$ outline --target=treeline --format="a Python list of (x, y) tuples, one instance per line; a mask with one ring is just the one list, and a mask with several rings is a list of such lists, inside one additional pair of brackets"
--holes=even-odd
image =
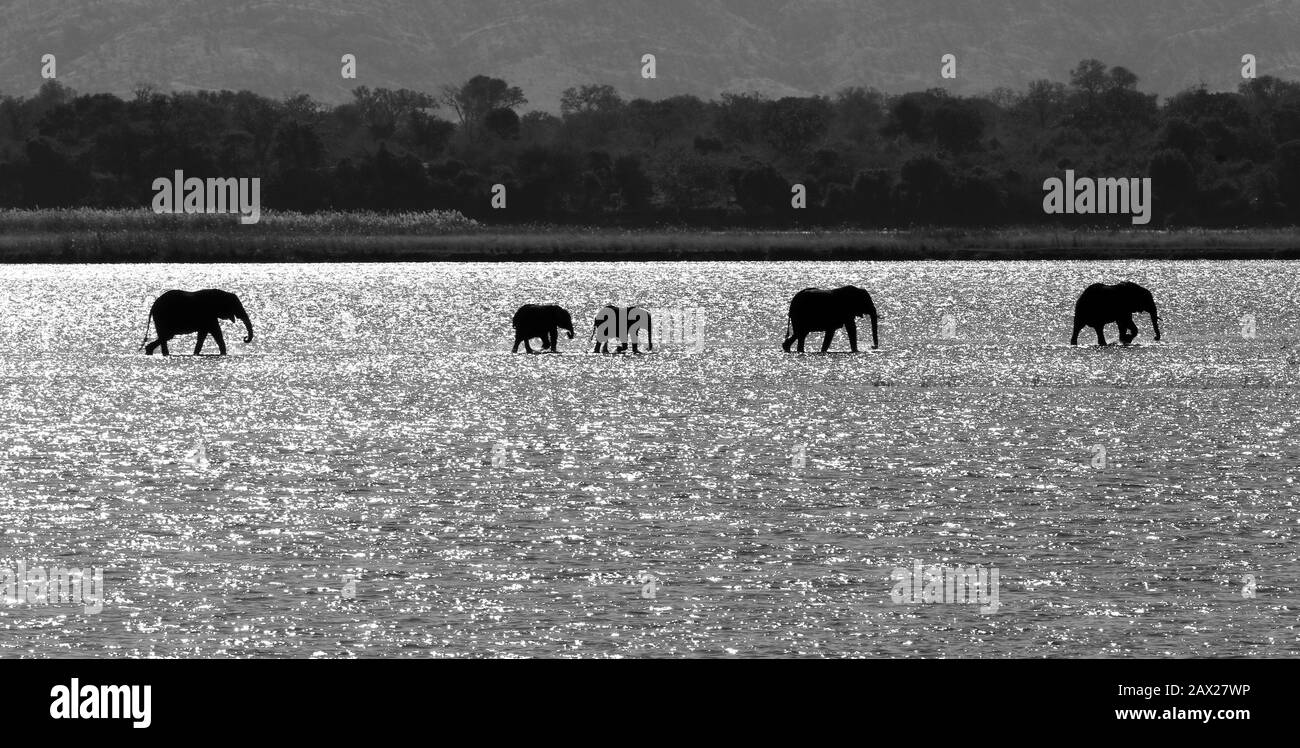
[[(126, 99), (106, 94), (78, 95), (56, 82), (47, 82), (35, 96), (0, 98), (0, 207), (148, 207), (154, 179), (182, 169), (187, 176), (262, 177), (262, 208), (302, 211), (454, 209), (480, 221), (641, 225), (902, 227), (924, 225), (1128, 224), (1128, 216), (1045, 216), (1042, 181), (1072, 168), (1080, 176), (1153, 178), (1155, 226), (1256, 226), (1300, 223), (1300, 84), (1265, 76), (1244, 82), (1235, 94), (1192, 88), (1163, 102), (1139, 89), (1136, 74), (1089, 59), (1071, 72), (1069, 83), (1036, 81), (1023, 91), (1000, 89), (981, 97), (957, 97), (939, 88), (896, 96), (856, 87), (828, 96), (769, 99), (755, 94), (725, 94), (711, 102), (688, 96), (626, 100), (610, 86), (587, 85), (564, 92), (559, 115), (525, 110), (525, 93), (503, 80), (480, 76), (435, 94), (359, 86), (349, 102), (331, 108), (300, 94), (278, 101), (244, 91), (161, 93), (143, 86)], [(506, 210), (490, 207), (494, 184), (506, 185)], [(807, 209), (791, 207), (793, 184), (806, 187)]]

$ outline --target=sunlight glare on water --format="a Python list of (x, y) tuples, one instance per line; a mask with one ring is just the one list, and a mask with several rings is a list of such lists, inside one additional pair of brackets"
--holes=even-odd
[[(1285, 262), (677, 263), (0, 266), (0, 567), (72, 565), (105, 568), (105, 608), (96, 615), (68, 605), (0, 604), (0, 656), (910, 656), (1244, 656), (1297, 654), (1297, 388), (1300, 384), (1300, 267)], [(870, 289), (880, 310), (881, 351), (850, 355), (842, 332), (828, 355), (782, 353), (786, 306), (799, 288), (849, 283)], [(239, 324), (225, 325), (229, 356), (192, 357), (193, 336), (175, 339), (170, 359), (138, 352), (149, 302), (166, 288), (233, 290), (250, 312), (257, 337), (246, 346)], [(1165, 339), (1153, 343), (1148, 318), (1135, 318), (1143, 334), (1130, 349), (1068, 346), (1073, 300), (1088, 283), (1129, 279), (1154, 289)], [(700, 309), (709, 338), (694, 352), (659, 326), (651, 355), (593, 356), (586, 341), (597, 309), (617, 297), (654, 310)], [(1001, 609), (989, 615), (968, 604), (898, 605), (891, 600), (891, 570), (914, 564), (998, 568)], [(560, 355), (510, 355), (512, 311), (528, 302), (563, 304), (574, 313), (577, 338), (560, 337)], [(1246, 574), (1259, 581), (1253, 598), (1242, 593)], [(945, 314), (955, 337), (939, 334)]]

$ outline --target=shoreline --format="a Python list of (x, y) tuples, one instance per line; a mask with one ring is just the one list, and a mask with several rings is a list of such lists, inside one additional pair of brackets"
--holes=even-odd
[(1001, 229), (823, 230), (799, 231), (573, 228), (561, 226), (487, 226), (472, 222), (440, 227), (383, 218), (354, 226), (346, 213), (320, 220), (309, 216), (279, 215), (252, 226), (210, 220), (168, 222), (134, 214), (69, 217), (52, 212), (35, 212), (13, 222), (0, 212), (0, 264), (396, 262), (809, 261), (1222, 260), (1300, 260), (1300, 229), (1174, 230), (1093, 229), (1055, 230), (1033, 227)]
[(340, 263), (467, 262), (715, 262), (738, 261), (772, 262), (793, 261), (818, 262), (864, 261), (910, 262), (933, 261), (1131, 261), (1140, 260), (1197, 261), (1300, 260), (1300, 247), (1095, 247), (1043, 248), (935, 247), (817, 247), (790, 245), (718, 249), (712, 248), (576, 248), (569, 249), (486, 246), (480, 241), (469, 247), (452, 242), (430, 242), (422, 236), (419, 242), (385, 242), (383, 247), (353, 248), (285, 246), (275, 242), (258, 242), (216, 249), (205, 246), (152, 249), (100, 247), (93, 240), (52, 249), (48, 243), (16, 243), (0, 235), (0, 264), (17, 265), (126, 264), (175, 263), (179, 264)]

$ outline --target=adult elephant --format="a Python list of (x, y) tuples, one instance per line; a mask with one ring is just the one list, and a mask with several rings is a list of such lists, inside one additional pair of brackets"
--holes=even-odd
[(1152, 293), (1147, 289), (1131, 281), (1110, 285), (1096, 283), (1087, 287), (1076, 301), (1071, 345), (1077, 345), (1080, 331), (1085, 327), (1094, 327), (1100, 347), (1107, 345), (1103, 330), (1107, 324), (1114, 323), (1118, 325), (1121, 344), (1127, 346), (1139, 333), (1133, 319), (1132, 313), (1145, 313), (1150, 315), (1156, 342), (1161, 339), (1157, 310)]
[(543, 305), (530, 304), (519, 307), (512, 319), (512, 324), (515, 330), (515, 341), (511, 352), (515, 354), (522, 343), (528, 353), (534, 353), (529, 341), (533, 338), (540, 338), (542, 342), (542, 351), (556, 351), (559, 329), (565, 330), (570, 341), (574, 338), (574, 329), (570, 312), (557, 305)]
[(596, 314), (591, 338), (595, 339), (594, 353), (609, 353), (609, 344), (611, 340), (619, 342), (614, 352), (619, 353), (625, 352), (630, 344), (633, 354), (639, 353), (639, 335), (644, 330), (647, 340), (646, 350), (653, 350), (653, 324), (650, 312), (644, 308), (636, 306), (624, 307), (610, 305), (603, 308)]
[(878, 313), (870, 295), (866, 290), (853, 286), (845, 286), (834, 289), (807, 288), (797, 293), (791, 301), (788, 315), (787, 336), (782, 348), (788, 353), (797, 340), (797, 352), (804, 352), (805, 337), (812, 331), (825, 332), (821, 351), (826, 352), (830, 347), (835, 331), (843, 326), (848, 334), (851, 351), (857, 352), (857, 333), (856, 318), (870, 316), (873, 350), (878, 348)]
[[(170, 290), (164, 293), (153, 302), (149, 316), (152, 320), (157, 333), (157, 339), (143, 346), (147, 355), (151, 355), (155, 349), (160, 348), (164, 356), (169, 355), (167, 342), (176, 335), (198, 333), (194, 354), (199, 355), (206, 338), (209, 334), (216, 343), (221, 355), (226, 355), (226, 348), (220, 326), (220, 320), (233, 321), (237, 319), (243, 322), (247, 330), (244, 343), (252, 342), (253, 334), (252, 324), (240, 300), (235, 294), (215, 289), (206, 289), (193, 292)], [(148, 341), (148, 320), (144, 340)]]

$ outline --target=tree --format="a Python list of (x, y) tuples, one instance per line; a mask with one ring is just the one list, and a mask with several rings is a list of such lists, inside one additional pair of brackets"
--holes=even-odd
[(879, 226), (888, 223), (891, 216), (891, 195), (893, 184), (893, 176), (891, 172), (879, 169), (859, 173), (854, 180), (852, 186), (853, 217), (866, 224)]
[(578, 114), (607, 114), (616, 112), (624, 106), (623, 99), (611, 85), (584, 85), (579, 87), (566, 89), (561, 96), (560, 108), (561, 116), (566, 118)]
[(781, 212), (790, 205), (790, 185), (769, 163), (739, 171), (733, 178), (733, 188), (737, 202), (749, 217), (771, 217), (773, 213)]
[(296, 169), (315, 169), (320, 165), (323, 155), (323, 148), (320, 138), (310, 126), (291, 120), (276, 130), (271, 155), (280, 171), (286, 171)]
[(836, 95), (832, 105), (833, 109), (832, 129), (837, 135), (858, 144), (863, 144), (872, 139), (878, 132), (884, 116), (884, 97), (880, 92), (859, 87), (854, 87), (841, 90)]
[(1095, 59), (1087, 59), (1080, 62), (1078, 66), (1070, 71), (1070, 85), (1086, 96), (1090, 105), (1108, 86), (1105, 63)]
[(1107, 90), (1136, 90), (1136, 86), (1139, 80), (1138, 76), (1124, 67), (1118, 66), (1113, 66), (1107, 73), (1105, 86)]
[(949, 97), (946, 91), (933, 89), (928, 91), (908, 93), (894, 99), (890, 107), (888, 119), (882, 130), (883, 134), (892, 137), (902, 134), (914, 142), (928, 142), (933, 136), (931, 112)]
[(1167, 219), (1171, 217), (1187, 215), (1193, 208), (1192, 202), (1196, 191), (1195, 174), (1191, 163), (1181, 150), (1165, 149), (1156, 153), (1150, 163), (1149, 171), (1152, 182), (1152, 192), (1156, 201), (1155, 208)]
[(634, 155), (624, 155), (614, 160), (613, 167), (614, 184), (620, 195), (625, 207), (635, 210), (641, 210), (648, 206), (653, 193), (653, 185), (649, 177), (645, 173), (640, 158)]
[(943, 149), (953, 154), (959, 155), (978, 148), (984, 131), (985, 124), (981, 113), (973, 103), (964, 100), (950, 99), (941, 103), (932, 113), (930, 129), (933, 131), (936, 143)]
[(437, 103), (432, 96), (407, 89), (393, 90), (382, 88), (372, 90), (365, 86), (360, 86), (353, 90), (354, 101), (372, 136), (377, 140), (384, 140), (393, 137), (399, 125), (409, 120), (409, 115), (414, 112), (426, 112), (437, 107)]
[(564, 91), (561, 98), (561, 106), (566, 142), (581, 147), (602, 146), (610, 142), (617, 131), (621, 129), (626, 105), (611, 85), (585, 85), (578, 88), (569, 88)]
[(1040, 79), (1030, 82), (1026, 95), (1020, 102), (1019, 107), (1030, 115), (1037, 126), (1044, 130), (1059, 117), (1067, 99), (1065, 86), (1058, 82)]
[(552, 142), (557, 136), (561, 129), (563, 123), (560, 119), (549, 113), (540, 111), (533, 111), (525, 114), (521, 120), (521, 140), (531, 144), (544, 144)]
[(823, 97), (786, 97), (770, 103), (765, 108), (762, 124), (764, 139), (773, 147), (785, 154), (792, 154), (812, 148), (827, 130), (832, 113), (829, 102)]
[(1187, 119), (1180, 117), (1171, 117), (1166, 120), (1161, 134), (1160, 141), (1165, 147), (1180, 151), (1188, 159), (1193, 159), (1202, 146), (1204, 141), (1201, 131)]
[(748, 144), (756, 142), (763, 128), (764, 111), (769, 102), (759, 93), (738, 94), (722, 93), (720, 102), (714, 103), (714, 127), (721, 138), (730, 142)]
[(904, 163), (900, 171), (900, 182), (898, 187), (900, 207), (908, 219), (919, 222), (937, 222), (943, 215), (952, 180), (947, 167), (943, 162), (931, 156), (922, 156), (911, 159)]
[(527, 100), (519, 87), (511, 86), (504, 80), (478, 74), (460, 86), (448, 86), (443, 89), (442, 102), (455, 111), (460, 120), (462, 128), (470, 135), (474, 134), (489, 112), (498, 109), (516, 109), (526, 104)]
[(488, 112), (484, 119), (484, 126), (487, 131), (497, 138), (504, 140), (517, 140), (520, 135), (521, 122), (519, 116), (512, 110), (508, 108), (497, 108)]
[(643, 99), (635, 99), (629, 103), (627, 108), (629, 125), (632, 130), (641, 134), (648, 140), (647, 145), (656, 149), (672, 135), (680, 138), (693, 137), (704, 118), (706, 107), (699, 99), (693, 96), (675, 96), (666, 99), (651, 101)]
[(1300, 140), (1292, 140), (1279, 146), (1273, 167), (1273, 171), (1276, 176), (1278, 192), (1282, 200), (1290, 210), (1290, 220), (1300, 222)]

